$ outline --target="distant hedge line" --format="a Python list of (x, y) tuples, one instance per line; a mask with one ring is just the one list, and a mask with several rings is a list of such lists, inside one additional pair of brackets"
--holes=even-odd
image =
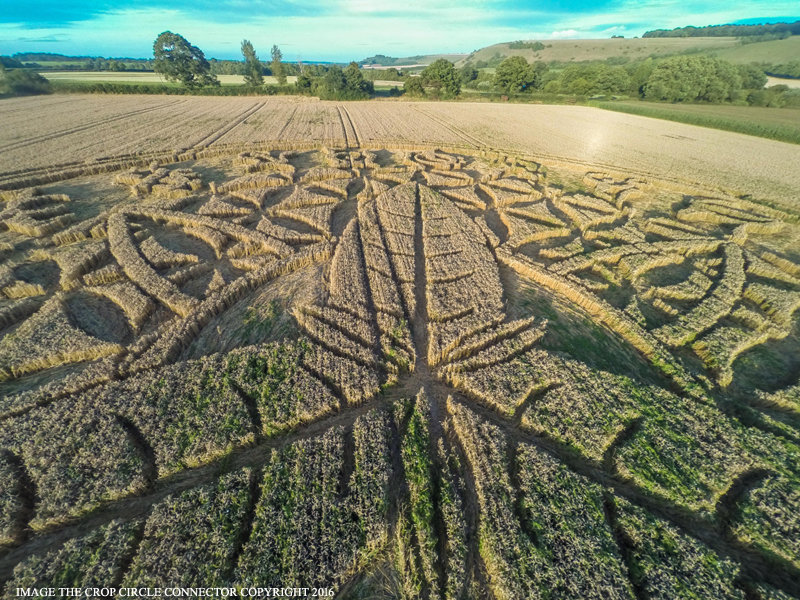
[(220, 86), (190, 89), (180, 86), (175, 86), (160, 84), (134, 84), (107, 82), (88, 82), (55, 80), (51, 82), (53, 92), (68, 93), (136, 94), (196, 95), (211, 96), (239, 96), (262, 95), (295, 95), (299, 93), (294, 85), (268, 85), (259, 87), (237, 86)]

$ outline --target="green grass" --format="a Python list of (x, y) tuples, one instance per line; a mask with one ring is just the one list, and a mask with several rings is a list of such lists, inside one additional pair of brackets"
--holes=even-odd
[[(510, 49), (508, 43), (495, 44), (478, 50), (456, 64), (457, 68), (469, 59), (473, 62), (480, 60), (490, 61), (497, 53), (501, 56), (523, 56), (529, 61), (541, 60), (547, 62), (552, 61), (565, 62), (574, 61), (603, 60), (613, 57), (625, 57), (631, 60), (644, 59), (651, 55), (660, 56), (679, 54), (685, 52), (711, 52), (739, 46), (738, 39), (731, 37), (696, 37), (694, 38), (654, 38), (559, 40), (544, 40), (545, 48), (541, 50), (521, 49)], [(759, 44), (749, 44), (750, 47)]]
[(800, 36), (792, 36), (785, 39), (739, 45), (710, 52), (720, 58), (734, 63), (745, 64), (752, 62), (776, 64), (785, 63), (796, 60), (800, 57)]
[(458, 68), (468, 61), (474, 62), (481, 60), (489, 62), (495, 57), (523, 56), (530, 62), (538, 60), (546, 62), (596, 61), (612, 58), (625, 58), (631, 60), (641, 60), (650, 56), (661, 57), (686, 53), (713, 55), (737, 64), (759, 63), (763, 62), (774, 64), (790, 62), (800, 56), (800, 36), (792, 36), (786, 39), (744, 44), (734, 37), (641, 38), (544, 40), (545, 48), (540, 50), (524, 49), (511, 49), (508, 43), (495, 44), (480, 49), (455, 63)]
[(791, 143), (800, 144), (800, 108), (775, 108), (723, 105), (667, 104), (640, 102), (592, 102), (591, 105), (605, 109), (648, 117), (668, 120), (762, 137)]

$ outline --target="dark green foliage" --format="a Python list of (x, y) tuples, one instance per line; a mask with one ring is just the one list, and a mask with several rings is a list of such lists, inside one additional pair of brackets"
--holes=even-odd
[(395, 68), (388, 68), (386, 69), (367, 69), (360, 71), (363, 78), (370, 81), (382, 80), (385, 81), (404, 81), (406, 76)]
[(7, 71), (0, 65), (0, 97), (5, 96), (16, 96), (46, 94), (52, 93), (52, 89), (49, 81), (35, 72), (23, 70), (15, 70)]
[(777, 85), (764, 89), (756, 89), (747, 94), (747, 103), (753, 106), (778, 107), (782, 107), (786, 105), (786, 92), (790, 89), (785, 85)]
[(285, 85), (286, 81), (286, 76), (282, 62), (282, 53), (277, 45), (273, 45), (271, 52), (271, 56), (272, 60), (271, 65), (271, 73), (277, 80), (279, 85)]
[(421, 79), (418, 77), (411, 77), (405, 82), (404, 87), (404, 93), (409, 96), (414, 97), (421, 97), (425, 95), (424, 88)]
[(167, 31), (159, 35), (154, 44), (154, 70), (164, 75), (168, 81), (178, 81), (188, 88), (192, 89), (206, 86), (219, 85), (217, 78), (211, 74), (210, 65), (200, 49), (192, 45), (180, 35)]
[(541, 42), (537, 41), (533, 42), (515, 41), (508, 44), (509, 49), (526, 49), (536, 51), (543, 50), (546, 46)]
[(739, 65), (737, 66), (742, 82), (742, 88), (749, 90), (758, 90), (763, 88), (767, 82), (767, 77), (761, 69), (753, 65)]
[(691, 37), (760, 36), (766, 34), (787, 33), (791, 35), (800, 35), (800, 20), (790, 23), (757, 24), (751, 25), (736, 25), (730, 24), (699, 27), (689, 26), (666, 30), (662, 29), (644, 32), (642, 38), (668, 37)]
[(630, 89), (636, 94), (640, 96), (644, 96), (644, 88), (655, 67), (655, 63), (652, 58), (648, 58), (643, 61), (631, 64), (626, 69), (630, 78)]
[(312, 90), (313, 80), (308, 70), (303, 70), (297, 77), (295, 85), (299, 92), (303, 94), (311, 94)]
[(768, 65), (764, 66), (764, 72), (773, 76), (793, 78), (800, 78), (800, 60), (782, 64), (774, 65)]
[(347, 93), (366, 98), (374, 91), (373, 85), (371, 81), (367, 81), (363, 78), (361, 70), (356, 62), (351, 62), (343, 71)]
[(455, 98), (460, 94), (461, 88), (461, 79), (453, 64), (445, 59), (438, 59), (432, 63), (421, 72), (421, 81), (424, 87), (432, 89), (431, 95), (439, 98), (446, 99)]
[(645, 86), (645, 97), (649, 99), (676, 102), (693, 102), (697, 101), (720, 102), (731, 100), (735, 92), (742, 88), (742, 79), (736, 67), (722, 60), (701, 56), (680, 56), (667, 59), (658, 65), (650, 76)]
[(317, 65), (315, 69), (310, 66), (306, 67), (298, 77), (295, 88), (300, 92), (315, 95), (324, 100), (357, 100), (369, 98), (374, 92), (373, 82), (365, 80), (356, 62), (351, 62), (344, 70), (335, 64), (326, 69)]
[(478, 78), (479, 73), (477, 69), (469, 63), (466, 63), (459, 71), (461, 78), (463, 84), (466, 85), (470, 82)]
[(52, 83), (53, 91), (60, 93), (88, 93), (111, 94), (149, 94), (182, 95), (225, 96), (276, 95), (294, 95), (299, 90), (293, 85), (267, 85), (259, 87), (232, 85), (197, 88), (188, 88), (173, 84), (133, 84), (114, 82), (102, 82), (58, 80)]
[(11, 68), (24, 68), (23, 63), (16, 59), (11, 57), (5, 56), (0, 56), (0, 67)]
[(609, 66), (602, 63), (596, 64), (575, 64), (567, 66), (561, 73), (558, 82), (558, 90), (544, 90), (579, 95), (606, 94), (620, 94), (628, 90), (631, 84), (631, 79), (626, 70), (620, 66)]
[(70, 56), (53, 53), (16, 53), (11, 57), (0, 57), (0, 64), (9, 61), (14, 62), (4, 66), (14, 68), (30, 68), (39, 71), (51, 71), (55, 70), (62, 71), (153, 71), (153, 59), (147, 59), (123, 57), (112, 58), (79, 56)]
[(245, 60), (245, 71), (244, 76), (246, 85), (257, 87), (263, 85), (263, 80), (262, 67), (251, 41), (244, 39), (241, 43), (241, 51)]
[(522, 56), (513, 56), (504, 60), (497, 68), (495, 73), (494, 82), (495, 87), (507, 93), (521, 92), (536, 87), (537, 74), (533, 67)]
[(240, 61), (224, 60), (213, 59), (210, 59), (211, 69), (211, 73), (215, 75), (246, 75), (246, 65)]

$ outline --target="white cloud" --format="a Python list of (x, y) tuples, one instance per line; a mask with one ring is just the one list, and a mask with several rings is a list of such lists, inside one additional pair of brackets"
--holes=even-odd
[(555, 39), (570, 38), (574, 38), (578, 36), (579, 32), (574, 29), (564, 29), (566, 30), (553, 31), (550, 35), (551, 38)]
[(230, 21), (210, 20), (202, 14), (166, 9), (127, 9), (111, 11), (88, 21), (67, 23), (60, 27), (27, 27), (20, 24), (0, 24), (0, 54), (35, 49), (35, 43), (19, 42), (19, 38), (49, 38), (58, 35), (67, 38), (62, 44), (48, 43), (48, 50), (76, 54), (100, 54), (108, 56), (151, 56), (154, 37), (166, 29), (178, 32), (205, 51), (208, 57), (238, 58), (240, 39), (249, 38), (263, 57), (274, 42), (281, 45), (287, 60), (308, 59), (351, 60), (382, 52), (396, 56), (444, 52), (467, 52), (491, 44), (518, 39), (551, 39), (607, 37), (613, 33), (624, 32), (628, 36), (641, 34), (644, 28), (669, 28), (691, 24), (725, 23), (744, 17), (797, 14), (796, 0), (768, 2), (754, 0), (732, 3), (706, 0), (688, 5), (682, 0), (653, 0), (644, 4), (638, 0), (623, 0), (612, 8), (590, 14), (575, 12), (547, 12), (540, 9), (525, 9), (519, 4), (487, 0), (466, 4), (458, 0), (391, 0), (379, 3), (368, 0), (334, 0), (317, 16), (304, 11), (297, 16), (253, 16), (252, 12), (240, 16), (232, 10)]

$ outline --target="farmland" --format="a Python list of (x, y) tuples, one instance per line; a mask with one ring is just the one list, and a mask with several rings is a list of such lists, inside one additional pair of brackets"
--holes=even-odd
[(461, 59), (458, 64), (462, 64), (468, 61), (491, 61), (494, 57), (523, 56), (529, 61), (556, 61), (560, 62), (598, 60), (621, 58), (629, 60), (641, 60), (651, 56), (660, 57), (684, 53), (713, 55), (733, 63), (742, 64), (766, 62), (773, 63), (789, 62), (797, 58), (800, 41), (796, 35), (784, 39), (744, 44), (737, 37), (663, 37), (633, 38), (545, 40), (540, 49), (528, 48), (513, 48), (511, 43), (501, 43), (482, 48)]
[[(800, 109), (790, 108), (777, 109), (764, 107), (676, 104), (659, 104), (632, 101), (627, 102), (601, 102), (598, 106), (611, 110), (709, 127), (775, 139), (800, 144)], [(800, 81), (786, 79), (785, 81), (800, 85)]]
[(378, 102), (335, 103), (293, 98), (102, 97), (71, 95), (1, 102), (0, 152), (0, 582), (7, 598), (32, 585), (332, 587), (341, 598), (800, 598), (799, 496), (800, 492), (800, 257), (799, 146), (586, 107)]
[[(107, 82), (137, 84), (146, 83), (167, 83), (162, 75), (152, 72), (91, 72), (69, 71), (45, 71), (43, 76), (52, 81), (73, 81), (89, 83), (96, 82)], [(218, 75), (221, 85), (240, 85), (244, 83), (244, 77), (240, 75)], [(277, 84), (277, 78), (267, 75), (263, 80), (268, 84)], [(289, 76), (286, 81), (293, 84), (296, 80), (296, 76)]]

